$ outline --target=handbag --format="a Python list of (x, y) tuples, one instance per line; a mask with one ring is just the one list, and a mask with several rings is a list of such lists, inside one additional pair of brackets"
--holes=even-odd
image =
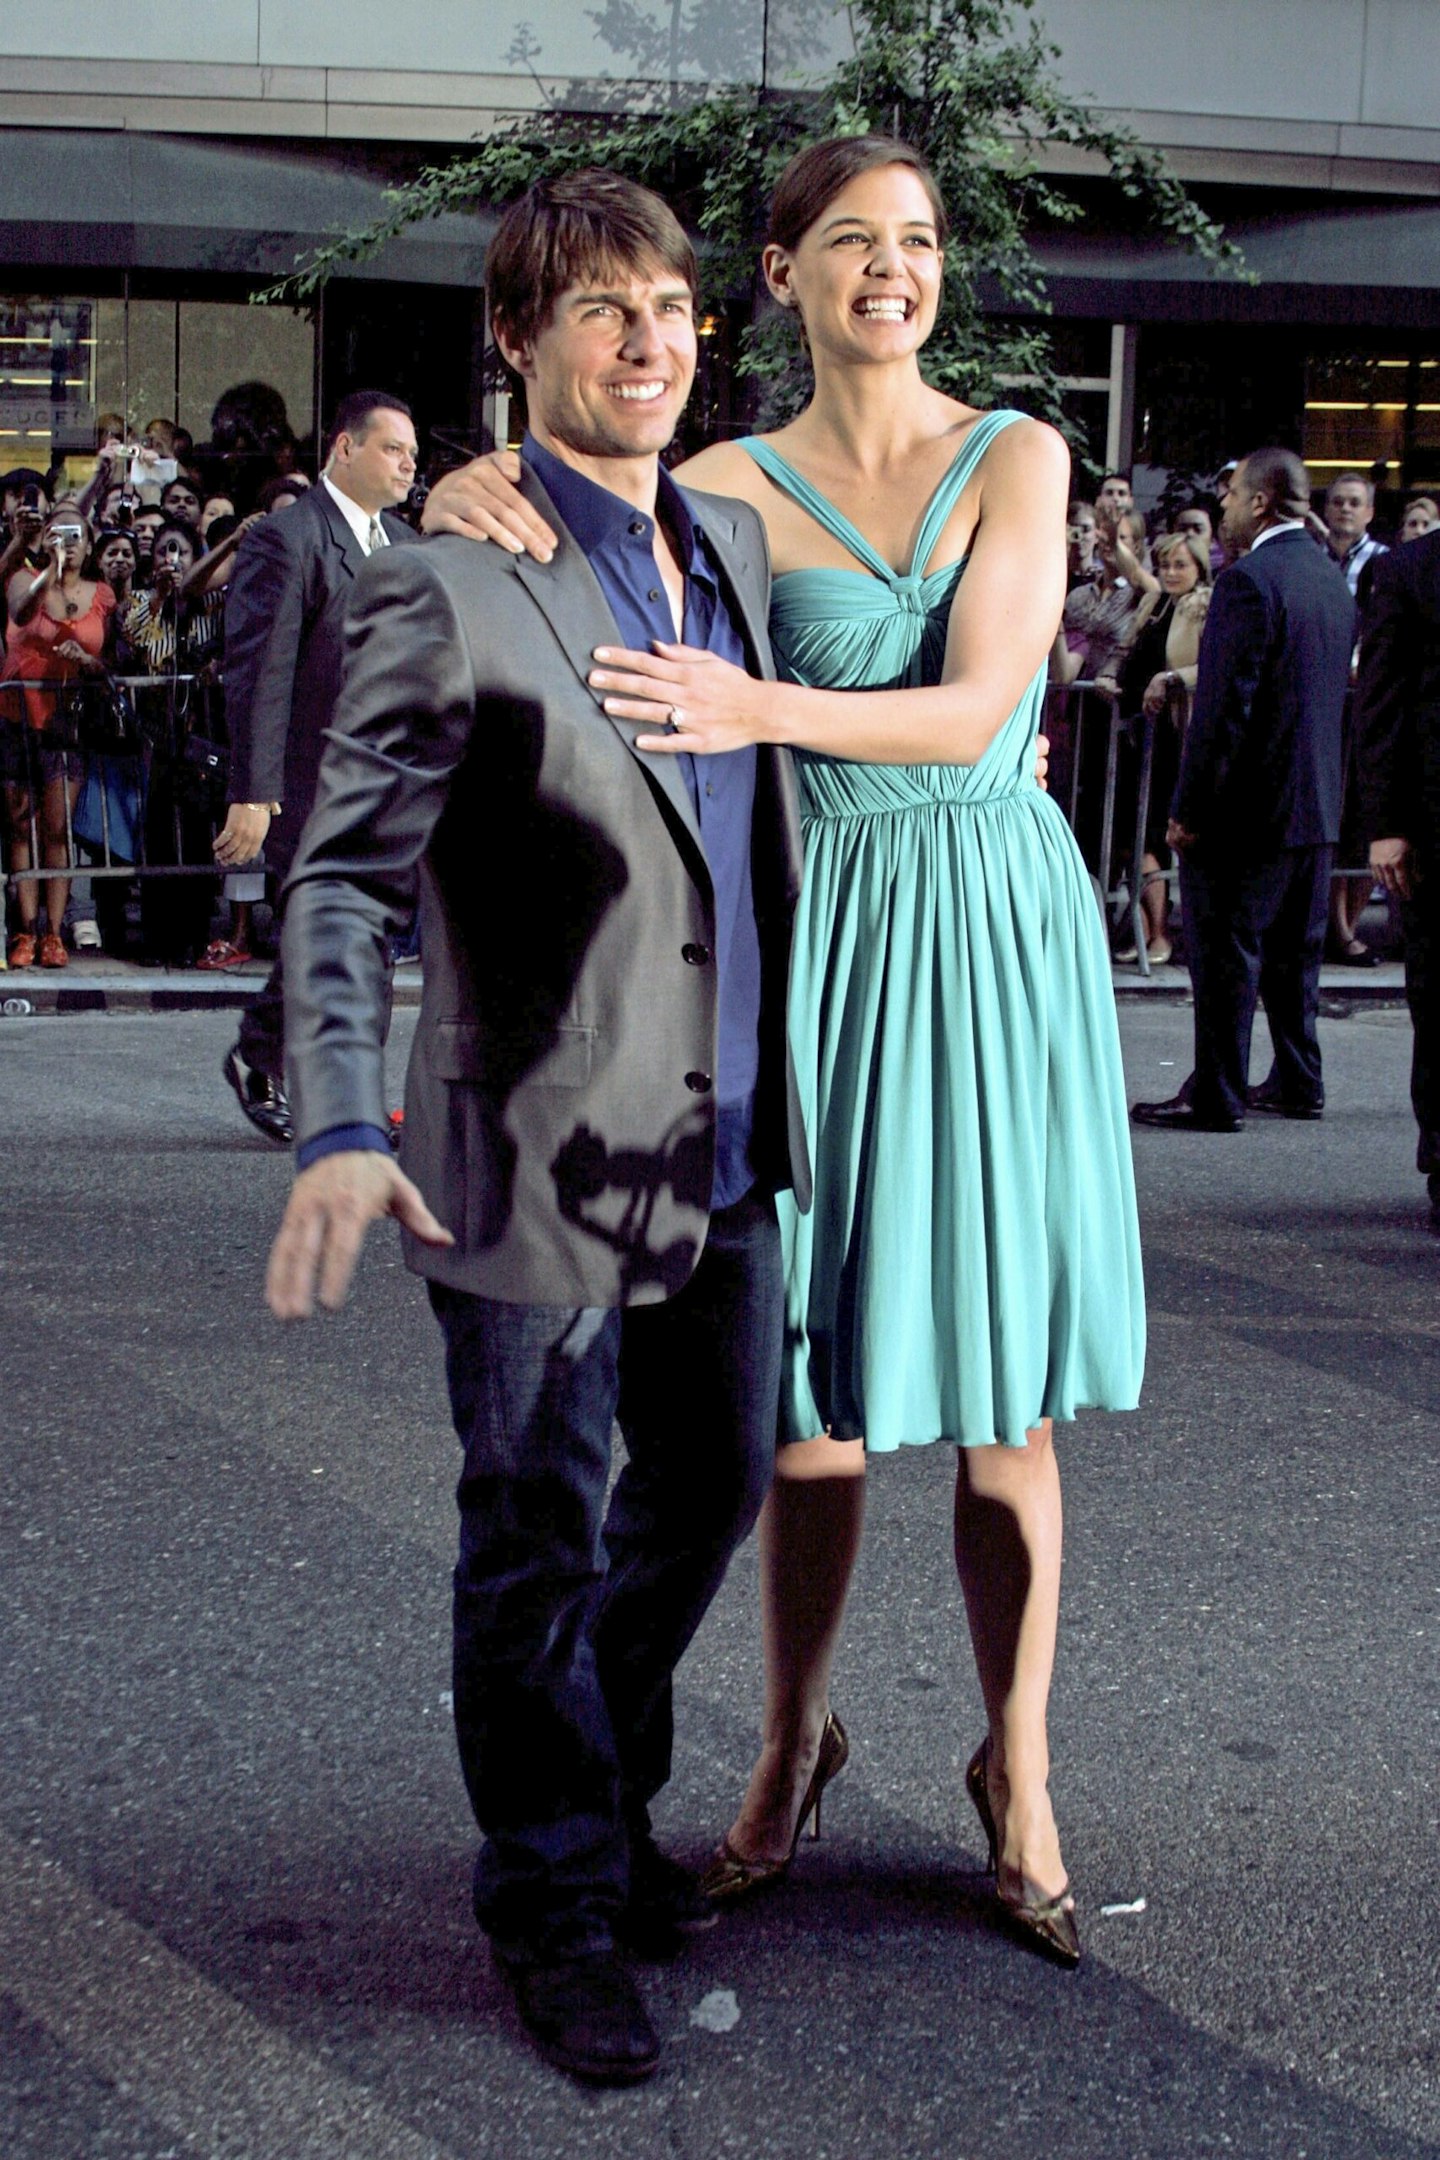
[(80, 740), (84, 748), (106, 755), (137, 755), (140, 747), (140, 736), (133, 698), (127, 686), (107, 674), (101, 681), (87, 685), (80, 715)]

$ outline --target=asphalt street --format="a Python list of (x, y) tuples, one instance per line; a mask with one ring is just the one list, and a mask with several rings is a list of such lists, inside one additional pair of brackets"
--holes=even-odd
[[(668, 2045), (660, 2076), (636, 2093), (581, 2092), (528, 2052), (467, 1909), (472, 1832), (449, 1732), (447, 1614), (454, 1465), (435, 1326), (387, 1231), (374, 1238), (353, 1303), (341, 1317), (284, 1331), (263, 1311), (261, 1275), (291, 1168), (244, 1125), (218, 1075), (234, 1016), (214, 1013), (0, 1017), (0, 1306), (6, 1350), (0, 1490), (5, 1734), (0, 1752), (0, 2155), (11, 2160), (558, 2160), (598, 2154), (631, 2160), (1183, 2160), (1414, 2160), (1440, 2154), (1440, 1868), (1438, 1864), (1440, 1243), (1425, 1232), (1406, 1095), (1407, 1019), (1373, 1008), (1323, 1023), (1330, 1105), (1322, 1125), (1256, 1120), (1238, 1137), (1137, 1134), (1153, 1336), (1144, 1407), (1129, 1418), (1090, 1414), (1061, 1435), (1068, 1555), (1053, 1719), (1054, 1791), (1088, 1954), (1073, 1977), (1016, 1948), (993, 1924), (960, 1775), (981, 1726), (949, 1554), (950, 1456), (930, 1447), (873, 1466), (867, 1541), (835, 1690), (854, 1755), (789, 1880), (644, 1982)], [(667, 1843), (697, 1861), (729, 1820), (758, 1724), (755, 1567), (745, 1551), (681, 1673), (676, 1771), (659, 1820)], [(1136, 1002), (1121, 1016), (1133, 1094), (1170, 1094), (1187, 1067), (1189, 1011)]]

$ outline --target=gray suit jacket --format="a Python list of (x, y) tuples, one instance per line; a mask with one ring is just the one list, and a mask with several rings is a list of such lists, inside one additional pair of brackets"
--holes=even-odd
[[(593, 648), (620, 635), (594, 574), (531, 474), (524, 489), (561, 538), (549, 565), (448, 535), (372, 557), (357, 578), (348, 616), (346, 674), (312, 812), (287, 889), (284, 940), (287, 1061), (299, 1140), (347, 1123), (385, 1124), (382, 1058), (386, 935), (403, 927), (418, 865), (425, 989), (407, 1083), (403, 1163), (457, 1243), (439, 1252), (406, 1239), (407, 1263), (427, 1277), (500, 1301), (593, 1307), (660, 1301), (684, 1285), (704, 1245), (713, 1162), (717, 982), (712, 888), (693, 808), (675, 759), (634, 750), (638, 726), (608, 718), (586, 680)], [(808, 1202), (808, 1165), (784, 1023), (791, 929), (802, 864), (793, 777), (786, 753), (760, 750), (751, 857), (762, 954), (761, 1066), (754, 1151), (763, 1178)], [(770, 676), (768, 552), (760, 519), (742, 504), (699, 495), (695, 508), (720, 561), (753, 669)]]
[[(231, 752), (228, 797), (233, 802), (281, 802), (282, 810), (266, 839), (266, 861), (283, 872), (290, 862), (315, 793), (325, 733), (331, 722), (341, 680), (344, 612), (366, 554), (327, 489), (318, 482), (289, 507), (259, 522), (243, 539), (226, 593), (224, 682), (227, 731)], [(399, 518), (384, 512), (382, 522), (392, 548), (416, 542), (418, 535)]]

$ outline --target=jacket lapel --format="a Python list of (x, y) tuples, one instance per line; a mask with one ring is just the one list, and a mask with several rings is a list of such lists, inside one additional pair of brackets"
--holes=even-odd
[(751, 670), (763, 680), (776, 679), (766, 620), (768, 601), (768, 559), (759, 564), (738, 544), (736, 524), (721, 499), (684, 488), (690, 511), (711, 545), (724, 575), (727, 600), (743, 631)]
[(339, 552), (344, 569), (352, 577), (356, 575), (366, 559), (365, 552), (322, 480), (317, 480), (311, 494), (328, 529), (333, 543)]
[(640, 764), (651, 784), (665, 797), (704, 860), (703, 845), (694, 808), (676, 757), (647, 754), (635, 748), (638, 735), (657, 732), (653, 726), (605, 714), (601, 697), (587, 683), (595, 647), (622, 643), (618, 626), (588, 560), (568, 532), (538, 480), (526, 469), (522, 470), (521, 491), (557, 534), (560, 542), (550, 564), (541, 564), (525, 554), (513, 558), (514, 571), (549, 623), (576, 674), (608, 726), (613, 727)]

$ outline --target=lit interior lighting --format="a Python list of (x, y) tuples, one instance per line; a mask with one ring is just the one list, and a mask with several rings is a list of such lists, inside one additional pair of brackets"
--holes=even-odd
[(1307, 401), (1305, 411), (1364, 411), (1370, 409), (1364, 401)]

